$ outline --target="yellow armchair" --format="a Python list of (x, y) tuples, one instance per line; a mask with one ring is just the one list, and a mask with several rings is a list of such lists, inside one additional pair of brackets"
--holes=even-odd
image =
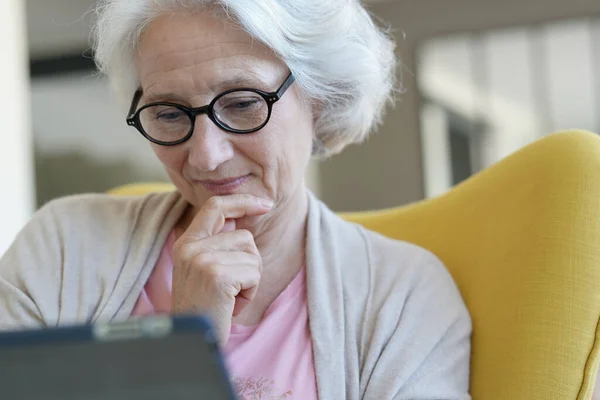
[[(474, 326), (472, 357), (471, 393), (474, 400), (591, 400), (599, 360), (600, 280), (600, 137), (592, 133), (573, 131), (549, 136), (529, 146), (473, 177), (441, 197), (394, 209), (346, 214), (342, 216), (388, 236), (417, 244), (430, 250), (442, 259), (454, 277), (472, 315)], [(169, 185), (131, 185), (114, 190), (114, 194), (136, 194), (174, 189)]]

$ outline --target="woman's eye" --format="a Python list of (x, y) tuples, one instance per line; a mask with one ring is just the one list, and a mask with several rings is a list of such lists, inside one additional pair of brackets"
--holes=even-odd
[(178, 110), (168, 110), (170, 111), (165, 111), (157, 113), (156, 118), (157, 119), (162, 121), (167, 122), (175, 121), (183, 117), (183, 112), (182, 112)]
[(256, 99), (248, 99), (244, 100), (239, 100), (230, 102), (225, 108), (230, 109), (234, 111), (243, 111), (251, 108), (257, 105), (260, 101)]

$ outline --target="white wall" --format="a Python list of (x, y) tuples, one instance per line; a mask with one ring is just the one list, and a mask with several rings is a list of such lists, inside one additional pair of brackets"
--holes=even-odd
[(97, 0), (23, 0), (26, 4), (27, 12), (27, 28), (30, 52), (35, 58), (50, 57), (80, 51), (88, 47), (88, 43), (93, 6)]
[(445, 192), (451, 187), (453, 182), (452, 175), (451, 161), (450, 140), (448, 133), (449, 127), (448, 115), (446, 111), (435, 104), (432, 103), (424, 105), (421, 111), (422, 149), (424, 159), (423, 162), (425, 185), (425, 197), (429, 198), (437, 196)]
[(359, 147), (346, 150), (342, 155), (324, 163), (320, 169), (322, 180), (323, 200), (335, 210), (354, 210), (394, 206), (422, 199), (425, 193), (420, 115), (421, 97), (415, 82), (420, 75), (415, 55), (417, 48), (428, 39), (464, 32), (519, 26), (600, 14), (600, 1), (595, 0), (579, 1), (551, 0), (425, 0), (411, 1), (389, 0), (373, 4), (370, 8), (377, 15), (391, 24), (393, 33), (398, 41), (398, 51), (403, 63), (402, 80), (406, 89), (401, 96), (398, 105), (388, 113), (384, 125), (377, 135)]
[(56, 77), (33, 79), (31, 100), (33, 132), (38, 151), (48, 155), (60, 155), (73, 151), (80, 152), (98, 162), (117, 162), (124, 159), (134, 161), (137, 167), (147, 169), (154, 174), (163, 174), (162, 167), (154, 155), (147, 140), (142, 137), (136, 130), (126, 125), (125, 118), (126, 110), (121, 109), (105, 78), (93, 72), (72, 74)]
[(0, 255), (4, 253), (20, 229), (30, 216), (33, 209), (33, 174), (28, 106), (28, 86), (27, 57), (24, 20), (24, 5), (21, 0), (0, 0), (0, 37), (5, 38), (2, 42), (3, 61), (0, 65), (0, 119), (2, 123), (2, 131), (0, 137)]
[[(536, 42), (535, 32), (528, 26), (497, 30), (477, 34), (482, 46), (485, 63), (481, 65), (487, 78), (487, 87), (478, 87), (478, 83), (473, 81), (473, 71), (471, 47), (473, 37), (468, 34), (460, 34), (427, 41), (420, 49), (419, 72), (421, 88), (427, 91), (429, 96), (436, 96), (436, 87), (442, 78), (454, 87), (470, 93), (477, 92), (473, 111), (480, 113), (501, 114), (506, 118), (519, 118), (532, 134), (531, 140), (555, 131), (576, 127), (596, 131), (600, 120), (599, 110), (595, 103), (595, 93), (598, 89), (594, 85), (596, 72), (593, 65), (600, 60), (593, 60), (593, 40), (600, 41), (600, 37), (587, 17), (542, 25), (539, 29), (539, 42)], [(542, 90), (546, 92), (550, 116), (547, 121), (539, 121), (540, 105), (535, 92), (536, 79), (545, 79)], [(537, 70), (534, 62), (536, 46), (540, 51), (540, 62), (546, 72)], [(455, 98), (457, 108), (468, 104), (466, 100)], [(454, 100), (447, 98), (443, 102), (451, 104)], [(532, 121), (540, 125), (531, 126)], [(536, 121), (527, 120), (533, 117)], [(435, 84), (426, 81), (433, 80)]]
[[(462, 33), (429, 40), (418, 48), (418, 73), (420, 91), (429, 99), (464, 117), (485, 122), (486, 130), (476, 149), (479, 168), (485, 168), (533, 141), (555, 131), (575, 128), (600, 131), (600, 89), (595, 85), (599, 60), (594, 60), (593, 42), (600, 43), (600, 22), (593, 23), (588, 17), (535, 26), (513, 27), (508, 29), (484, 31), (476, 34)], [(439, 140), (431, 141), (427, 136), (431, 123), (429, 113), (421, 122), (423, 147), (426, 195), (430, 193), (429, 187), (439, 182), (438, 174), (443, 177), (447, 169), (447, 160), (426, 154), (438, 152)], [(480, 80), (475, 67), (479, 68)], [(424, 108), (422, 115), (429, 111)]]

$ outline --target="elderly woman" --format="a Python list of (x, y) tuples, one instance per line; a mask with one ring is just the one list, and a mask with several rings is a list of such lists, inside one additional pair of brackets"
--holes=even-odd
[(0, 325), (4, 328), (57, 325), (114, 320), (159, 313), (202, 313), (211, 317), (241, 398), (250, 385), (277, 399), (468, 399), (471, 320), (453, 281), (439, 260), (423, 249), (407, 243), (391, 240), (340, 219), (306, 190), (304, 174), (311, 156), (327, 156), (363, 139), (379, 120), (394, 85), (395, 63), (392, 41), (377, 27), (357, 0), (185, 0), (105, 0), (100, 6), (96, 34), (97, 63), (130, 103), (127, 123), (146, 137), (177, 190), (171, 193), (121, 198), (104, 195), (84, 195), (52, 201), (35, 215), (0, 262)]

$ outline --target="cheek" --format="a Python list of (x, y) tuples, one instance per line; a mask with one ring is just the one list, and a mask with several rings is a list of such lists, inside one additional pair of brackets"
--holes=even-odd
[(152, 144), (152, 148), (155, 154), (166, 170), (173, 172), (174, 171), (180, 171), (183, 166), (185, 158), (185, 152), (184, 152), (176, 147), (168, 147)]
[(295, 186), (295, 182), (303, 177), (312, 153), (313, 132), (312, 114), (308, 113), (303, 109), (293, 106), (286, 110), (283, 110), (273, 118), (269, 133), (270, 143), (265, 143), (267, 149), (273, 152), (269, 158), (271, 162), (271, 167), (277, 176), (272, 178), (279, 180), (281, 184), (285, 183)]
[(274, 109), (272, 119), (273, 125), (278, 133), (277, 141), (280, 142), (280, 147), (284, 149), (296, 158), (303, 157), (306, 150), (311, 149), (314, 135), (314, 129), (313, 114), (310, 106), (303, 101), (294, 91), (293, 96), (289, 97), (286, 102), (285, 96), (282, 100), (280, 108)]
[(286, 151), (286, 156), (303, 166), (309, 162), (312, 152), (314, 137), (314, 126), (312, 114), (301, 106), (299, 106), (292, 115), (287, 118), (285, 122), (286, 126), (282, 129), (284, 144)]
[(245, 163), (252, 165), (255, 172), (261, 171), (260, 174), (264, 183), (271, 188), (273, 179), (277, 174), (278, 164), (280, 156), (283, 152), (281, 144), (276, 138), (280, 132), (279, 128), (274, 125), (269, 125), (250, 139), (239, 142), (236, 147), (237, 149), (238, 161), (246, 160)]

